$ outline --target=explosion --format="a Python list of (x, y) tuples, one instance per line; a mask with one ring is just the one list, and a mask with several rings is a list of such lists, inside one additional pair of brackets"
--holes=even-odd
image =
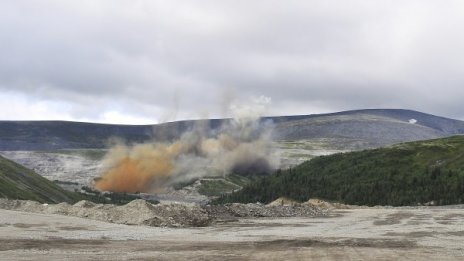
[(179, 154), (180, 144), (167, 145), (163, 144), (140, 144), (130, 148), (123, 145), (119, 145), (111, 149), (106, 158), (104, 164), (109, 167), (105, 175), (96, 183), (96, 187), (100, 190), (104, 191), (123, 192), (128, 192), (132, 193), (139, 192), (145, 192), (150, 190), (152, 182), (156, 180), (160, 182), (167, 180), (174, 167), (174, 158)]
[(118, 145), (110, 149), (103, 162), (105, 173), (96, 183), (96, 188), (103, 191), (124, 192), (154, 192), (176, 182), (186, 181), (207, 176), (224, 176), (232, 173), (244, 175), (253, 174), (267, 174), (277, 167), (277, 160), (272, 153), (271, 138), (273, 122), (262, 121), (256, 116), (242, 116), (226, 121), (221, 128), (212, 130), (206, 127), (206, 121), (201, 121), (191, 130), (183, 134), (178, 140), (171, 142), (155, 142), (144, 144), (137, 144), (132, 146)]

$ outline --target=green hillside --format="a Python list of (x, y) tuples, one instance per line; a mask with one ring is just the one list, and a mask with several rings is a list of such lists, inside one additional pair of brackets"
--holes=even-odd
[(283, 196), (304, 202), (310, 198), (319, 198), (343, 202), (348, 204), (369, 205), (413, 205), (432, 202), (439, 205), (464, 203), (464, 136), (455, 136), (448, 138), (398, 144), (391, 147), (325, 156), (316, 158), (291, 169), (280, 171), (273, 175), (259, 180), (246, 186), (239, 192), (224, 196), (216, 202), (261, 202), (266, 203)]
[(10, 160), (4, 158), (0, 156), (0, 197), (3, 197), (13, 199), (22, 199), (33, 200), (41, 202), (57, 203), (60, 202), (73, 202), (79, 199), (78, 194), (69, 192), (31, 170)]

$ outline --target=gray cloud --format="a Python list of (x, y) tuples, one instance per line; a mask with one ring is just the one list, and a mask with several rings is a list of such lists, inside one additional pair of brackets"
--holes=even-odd
[[(461, 103), (464, 92), (464, 50), (464, 36), (459, 30), (464, 24), (462, 1), (284, 1), (97, 1), (18, 1), (0, 2), (0, 91), (15, 94), (1, 98), (6, 99), (19, 95), (35, 101), (65, 104), (61, 108), (70, 118), (100, 121), (110, 112), (157, 121), (169, 118), (197, 118), (207, 112), (210, 117), (222, 116), (221, 102), (226, 94), (231, 93), (238, 99), (263, 96), (271, 97), (273, 105), (268, 114), (295, 114), (325, 112), (349, 109), (385, 107), (408, 108), (436, 114), (464, 119)], [(23, 111), (12, 114), (24, 119), (29, 116)]]

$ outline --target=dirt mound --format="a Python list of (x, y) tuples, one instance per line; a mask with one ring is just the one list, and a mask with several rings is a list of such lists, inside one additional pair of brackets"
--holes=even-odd
[(326, 210), (335, 209), (349, 209), (350, 207), (350, 206), (340, 203), (335, 202), (333, 203), (329, 202), (319, 199), (309, 199), (308, 201), (303, 204), (305, 204), (317, 207), (323, 209), (328, 209)]
[(123, 206), (119, 206), (108, 204), (97, 204), (86, 201), (80, 201), (73, 205), (66, 203), (43, 205), (37, 202), (31, 201), (16, 200), (0, 199), (0, 208), (4, 209), (38, 213), (55, 214), (88, 218), (108, 222), (122, 224), (173, 227), (205, 226), (212, 222), (207, 212), (197, 205), (169, 204), (162, 204), (154, 205), (141, 199), (133, 201)]
[(301, 204), (296, 201), (283, 197), (281, 197), (266, 205), (269, 206), (295, 206)]
[(73, 205), (74, 207), (89, 208), (95, 207), (96, 204), (90, 201), (84, 200), (82, 200), (78, 202)]

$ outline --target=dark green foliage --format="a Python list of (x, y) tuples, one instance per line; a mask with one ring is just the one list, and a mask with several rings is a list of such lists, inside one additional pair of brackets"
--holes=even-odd
[(253, 175), (247, 177), (235, 174), (228, 174), (230, 175), (226, 176), (226, 180), (235, 184), (241, 187), (242, 187), (248, 184), (252, 181), (258, 178), (257, 176), (253, 176)]
[(391, 147), (319, 157), (304, 163), (294, 168), (282, 171), (277, 171), (274, 175), (262, 178), (244, 187), (241, 191), (222, 197), (215, 202), (260, 202), (267, 203), (279, 197), (285, 196), (298, 201), (305, 201), (311, 198), (319, 198), (338, 201), (349, 204), (368, 205), (414, 205), (433, 201), (439, 205), (464, 203), (464, 136), (457, 136), (449, 138), (399, 144)]

